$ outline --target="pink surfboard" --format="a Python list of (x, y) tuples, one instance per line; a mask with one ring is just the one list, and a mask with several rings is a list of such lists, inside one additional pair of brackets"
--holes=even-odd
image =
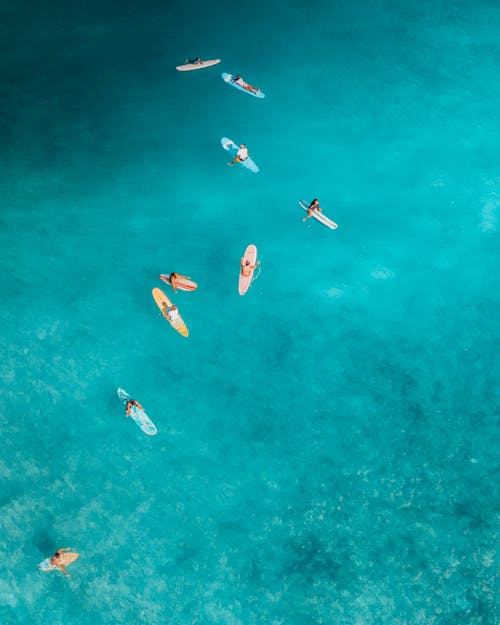
[[(248, 290), (251, 284), (253, 279), (254, 269), (251, 270), (249, 276), (244, 276), (240, 266), (239, 283), (239, 294), (244, 295)], [(253, 266), (256, 264), (257, 258), (257, 249), (255, 245), (249, 244), (246, 249), (243, 258), (243, 262), (250, 261), (250, 265)]]

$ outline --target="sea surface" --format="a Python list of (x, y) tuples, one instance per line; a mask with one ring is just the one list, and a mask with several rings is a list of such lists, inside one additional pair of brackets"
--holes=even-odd
[[(254, 2), (1, 0), (0, 4), (0, 282), (1, 286), (0, 621), (1, 625), (490, 625), (498, 623), (499, 456), (500, 4), (492, 0), (329, 0)], [(159, 430), (149, 438), (125, 414), (115, 391), (119, 385), (141, 402)], [(167, 290), (190, 329), (184, 339), (161, 317), (150, 293), (154, 286)], [(239, 260), (249, 242), (257, 245), (262, 271), (245, 297), (238, 296)], [(38, 562), (67, 545), (81, 554), (66, 577), (37, 571)], [(246, 143), (261, 173), (229, 166), (220, 137)], [(174, 295), (157, 277), (175, 270), (198, 281), (198, 291)], [(339, 228), (332, 232), (304, 214), (296, 201), (317, 199)], [(267, 94), (262, 101), (227, 86), (220, 72), (238, 73)], [(223, 59), (220, 65), (186, 74), (174, 68), (196, 55)]]

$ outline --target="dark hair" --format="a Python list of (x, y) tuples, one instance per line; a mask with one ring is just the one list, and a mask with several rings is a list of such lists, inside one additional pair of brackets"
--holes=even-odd
[(54, 555), (54, 557), (60, 557), (60, 552), (58, 551), (56, 551)]

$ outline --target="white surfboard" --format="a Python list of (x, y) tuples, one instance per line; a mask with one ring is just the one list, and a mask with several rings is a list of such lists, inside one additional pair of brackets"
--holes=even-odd
[[(331, 229), (337, 229), (339, 225), (327, 217), (324, 213), (314, 210), (313, 210), (311, 216), (321, 223), (325, 226)], [(305, 211), (309, 211), (309, 204), (303, 200), (299, 200), (299, 204)]]
[(215, 65), (220, 63), (222, 59), (214, 59), (210, 60), (207, 60), (200, 63), (190, 63), (176, 66), (176, 70), (181, 71), (190, 71), (197, 70)]

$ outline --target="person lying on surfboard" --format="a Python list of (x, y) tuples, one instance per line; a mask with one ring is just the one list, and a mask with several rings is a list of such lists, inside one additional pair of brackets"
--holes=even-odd
[(227, 164), (231, 165), (242, 162), (249, 158), (249, 154), (248, 150), (245, 145), (246, 144), (241, 144), (235, 156), (232, 161)]
[(245, 82), (241, 76), (237, 75), (232, 78), (232, 82), (244, 88), (245, 89), (254, 93), (258, 93), (259, 89)]
[[(66, 576), (70, 576), (70, 574), (66, 572), (66, 566), (68, 563), (68, 558), (71, 548), (61, 548), (56, 551), (50, 560), (50, 564), (62, 571)], [(70, 563), (76, 559), (75, 557), (69, 557)], [(76, 557), (80, 554), (72, 553), (71, 556), (76, 555)]]
[(143, 409), (143, 407), (140, 403), (135, 400), (132, 399), (127, 402), (126, 407), (126, 417), (130, 416), (131, 411), (134, 406), (141, 410)]
[(320, 207), (318, 199), (313, 199), (308, 208), (308, 210), (307, 214), (305, 218), (303, 218), (303, 222), (304, 222), (312, 216), (314, 211), (318, 212), (322, 212), (322, 208)]
[(249, 259), (241, 258), (240, 265), (241, 270), (241, 274), (245, 277), (249, 277), (254, 269), (260, 264), (260, 259), (255, 265), (251, 265), (250, 261)]
[(203, 62), (200, 57), (196, 57), (193, 61), (193, 59), (185, 59), (185, 63), (190, 64), (203, 64)]
[(169, 320), (173, 322), (174, 322), (179, 318), (179, 314), (177, 306), (173, 305), (169, 306), (165, 303), (162, 310), (163, 316), (167, 318)]

